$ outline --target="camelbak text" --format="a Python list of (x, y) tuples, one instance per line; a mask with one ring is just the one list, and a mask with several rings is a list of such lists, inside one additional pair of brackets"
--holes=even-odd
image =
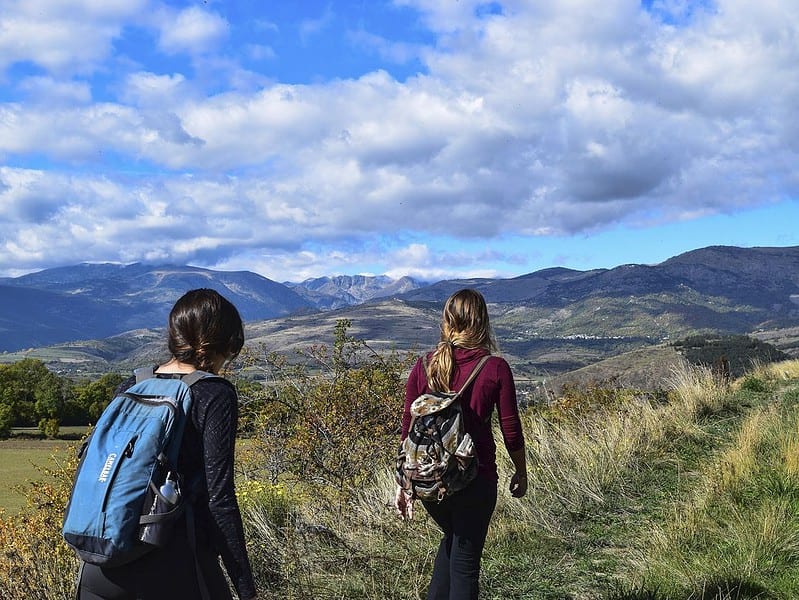
[(103, 468), (100, 473), (99, 482), (106, 482), (111, 471), (111, 469), (117, 457), (117, 453), (110, 453), (107, 458)]

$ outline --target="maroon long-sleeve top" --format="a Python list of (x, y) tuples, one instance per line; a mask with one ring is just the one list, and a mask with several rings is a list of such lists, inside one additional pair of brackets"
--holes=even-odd
[[(494, 483), (498, 480), (496, 461), (496, 445), (492, 431), (491, 419), (495, 406), (499, 417), (499, 424), (505, 447), (510, 452), (524, 448), (524, 440), (519, 414), (514, 380), (508, 363), (502, 357), (494, 356), (488, 360), (470, 387), (464, 393), (461, 398), (463, 408), (465, 429), (472, 437), (479, 463), (478, 473)], [(410, 406), (419, 395), (431, 391), (428, 385), (423, 363), (421, 358), (411, 371), (406, 386), (406, 394), (401, 436), (403, 440), (407, 437), (411, 421)], [(486, 350), (454, 348), (454, 366), (449, 388), (455, 391), (459, 390), (481, 358), (490, 353)]]

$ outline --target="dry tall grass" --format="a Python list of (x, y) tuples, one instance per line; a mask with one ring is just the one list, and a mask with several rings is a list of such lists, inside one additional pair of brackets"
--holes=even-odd
[[(694, 494), (676, 505), (671, 518), (648, 532), (649, 547), (637, 564), (637, 568), (649, 585), (662, 589), (665, 594), (694, 594), (717, 585), (741, 591), (745, 582), (755, 581), (799, 562), (799, 529), (796, 524), (799, 513), (799, 440), (798, 435), (799, 415), (792, 406), (773, 402), (752, 409), (743, 421), (729, 444), (702, 468)], [(690, 379), (683, 390), (694, 390), (696, 400), (685, 399), (685, 406), (700, 407), (699, 415), (706, 409), (719, 410), (727, 401)], [(797, 365), (782, 363), (760, 369), (749, 377), (780, 377), (794, 369)]]
[(799, 360), (790, 360), (780, 362), (767, 364), (757, 363), (753, 365), (749, 373), (752, 376), (772, 381), (786, 381), (799, 379)]
[[(641, 458), (648, 455), (657, 437), (653, 434), (658, 428), (657, 410), (643, 401), (623, 409), (603, 408), (584, 418), (553, 422), (533, 413), (523, 416), (523, 425), (527, 442), (528, 476), (528, 493), (518, 507), (515, 502), (507, 508), (514, 513), (522, 512), (521, 518), (552, 535), (559, 535), (565, 514), (574, 516), (602, 505), (608, 492), (623, 492), (629, 470), (636, 469)], [(510, 479), (509, 462), (501, 461), (503, 479)], [(505, 509), (501, 503), (498, 511)]]
[(273, 516), (274, 507), (268, 502), (251, 502), (246, 505), (244, 515), (256, 578), (262, 596), (271, 599), (311, 600), (341, 598), (357, 598), (365, 600), (404, 600), (423, 597), (439, 532), (420, 505), (416, 506), (416, 517), (410, 522), (399, 520), (393, 510), (394, 477), (390, 469), (377, 470), (370, 483), (364, 487), (343, 506), (320, 497), (308, 486), (296, 494), (288, 518), (282, 523)]
[(717, 413), (725, 408), (730, 400), (730, 384), (723, 378), (718, 376), (708, 367), (690, 365), (686, 362), (682, 362), (671, 371), (667, 384), (673, 392), (672, 399), (663, 416), (677, 428), (686, 431), (696, 431), (696, 424), (697, 420)]
[[(608, 492), (624, 494), (631, 473), (661, 454), (664, 445), (681, 436), (701, 435), (698, 420), (721, 410), (727, 401), (729, 389), (706, 369), (682, 363), (673, 373), (669, 381), (671, 390), (669, 403), (654, 403), (647, 396), (629, 397), (622, 403), (600, 406), (586, 414), (564, 419), (553, 420), (537, 412), (523, 414), (523, 426), (527, 442), (529, 491), (521, 506), (511, 505), (507, 510), (517, 513), (522, 510), (522, 518), (551, 535), (560, 535), (564, 514), (574, 516), (602, 505)], [(509, 462), (503, 461), (503, 476), (509, 478)], [(505, 507), (501, 502), (498, 511), (502, 512)]]

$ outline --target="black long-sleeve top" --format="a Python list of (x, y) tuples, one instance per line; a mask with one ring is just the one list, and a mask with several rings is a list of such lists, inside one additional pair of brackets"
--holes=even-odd
[[(193, 482), (195, 498), (193, 503), (198, 544), (209, 544), (221, 556), (227, 572), (236, 589), (238, 596), (244, 600), (255, 597), (255, 588), (246, 548), (242, 522), (234, 486), (234, 456), (238, 417), (238, 401), (235, 387), (225, 379), (215, 377), (201, 380), (192, 386), (192, 407), (183, 437), (178, 459), (178, 468), (185, 482)], [(135, 383), (135, 377), (119, 386), (123, 391)]]

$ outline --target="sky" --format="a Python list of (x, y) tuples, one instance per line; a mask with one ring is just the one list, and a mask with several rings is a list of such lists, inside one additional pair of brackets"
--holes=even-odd
[(584, 270), (631, 263), (654, 264), (686, 251), (712, 245), (799, 246), (799, 3), (795, 0), (513, 0), (304, 0), (292, 3), (257, 0), (0, 0), (0, 276), (12, 277), (47, 268), (90, 262), (186, 264), (220, 270), (250, 270), (279, 282), (335, 275), (408, 275), (429, 281), (470, 277), (512, 277), (555, 266)]

